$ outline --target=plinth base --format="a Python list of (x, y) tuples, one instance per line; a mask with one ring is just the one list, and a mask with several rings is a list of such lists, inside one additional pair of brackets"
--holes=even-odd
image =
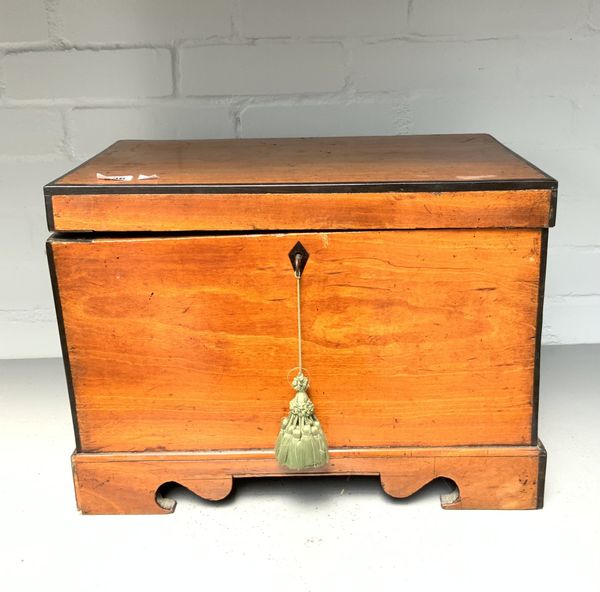
[(542, 508), (546, 459), (546, 452), (540, 441), (537, 446), (496, 446), (385, 448), (343, 448), (330, 450), (330, 463), (325, 467), (299, 471), (286, 470), (278, 465), (271, 450), (150, 453), (74, 453), (72, 460), (78, 508), (85, 514), (156, 514), (173, 512), (176, 502), (158, 495), (158, 490), (165, 482), (176, 482), (206, 500), (221, 500), (231, 492), (234, 478), (257, 477), (278, 477), (338, 475), (379, 475), (384, 491), (393, 497), (402, 498), (409, 496), (436, 478), (443, 477), (453, 480), (457, 487), (453, 493), (441, 497), (442, 507), (446, 509), (533, 509)]

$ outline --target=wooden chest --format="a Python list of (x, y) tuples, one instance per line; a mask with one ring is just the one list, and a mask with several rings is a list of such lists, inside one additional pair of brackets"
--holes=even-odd
[[(441, 500), (445, 508), (539, 508), (542, 504), (546, 454), (537, 433), (540, 338), (548, 226), (554, 223), (557, 182), (487, 135), (463, 135), (261, 140), (121, 141), (44, 188), (51, 235), (48, 250), (76, 438), (73, 466), (78, 506), (83, 513), (156, 513), (172, 511), (175, 503), (156, 494), (162, 483), (175, 481), (207, 499), (221, 499), (229, 493), (234, 477), (322, 474), (377, 475), (388, 494), (404, 498), (439, 476), (454, 480), (457, 490)], [(295, 273), (288, 254), (299, 240), (310, 256), (302, 277), (303, 364), (310, 375), (310, 395), (329, 444), (329, 464), (299, 471), (280, 466), (274, 455), (274, 444), (292, 393), (285, 376), (296, 364), (297, 330)], [(123, 176), (124, 180), (99, 179), (96, 175)]]

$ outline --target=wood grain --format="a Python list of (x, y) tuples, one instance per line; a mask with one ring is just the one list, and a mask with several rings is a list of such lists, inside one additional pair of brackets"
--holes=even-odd
[[(454, 134), (444, 135), (318, 138), (256, 139), (168, 141), (124, 140), (116, 143), (100, 154), (50, 185), (116, 185), (123, 188), (132, 185), (190, 184), (194, 185), (221, 184), (344, 183), (496, 181), (501, 180), (553, 180), (486, 134)], [(96, 172), (108, 175), (135, 175), (131, 183), (96, 180)], [(159, 179), (140, 182), (136, 176), (140, 174), (159, 174)]]
[(393, 446), (522, 445), (531, 443), (534, 358), (540, 263), (540, 230), (425, 230), (413, 231), (305, 233), (301, 234), (110, 239), (78, 241), (53, 239), (51, 246), (58, 282), (75, 397), (82, 451), (234, 450), (272, 447), (292, 392), (284, 377), (296, 362), (295, 284), (287, 253), (299, 238), (311, 254), (303, 279), (304, 359), (312, 380), (311, 394), (332, 447)]
[(354, 229), (469, 228), (502, 227), (548, 227), (552, 218), (552, 191), (545, 189), (513, 191), (472, 191), (439, 193), (419, 192), (288, 194), (275, 193), (255, 194), (156, 194), (53, 195), (51, 227), (58, 231), (178, 231), (311, 229), (315, 230)]
[(283, 469), (276, 463), (272, 450), (252, 451), (237, 451), (233, 453), (73, 454), (73, 463), (78, 507), (84, 514), (155, 514), (173, 512), (176, 501), (158, 497), (157, 491), (164, 482), (177, 482), (203, 498), (211, 500), (224, 499), (231, 490), (234, 478), (265, 476), (369, 475), (380, 476), (383, 489), (392, 497), (407, 497), (437, 477), (453, 479), (459, 490), (442, 497), (442, 507), (450, 509), (532, 509), (542, 507), (545, 451), (541, 443), (534, 447), (501, 447), (345, 449), (331, 450), (331, 461), (326, 467), (300, 472)]

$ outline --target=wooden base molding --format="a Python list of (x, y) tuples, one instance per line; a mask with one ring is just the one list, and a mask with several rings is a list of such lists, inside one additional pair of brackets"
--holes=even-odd
[(391, 496), (399, 498), (410, 496), (435, 478), (444, 477), (453, 480), (457, 487), (454, 492), (441, 498), (442, 507), (446, 509), (534, 509), (542, 507), (546, 458), (546, 452), (541, 442), (536, 446), (485, 446), (406, 448), (339, 448), (330, 451), (331, 462), (325, 467), (298, 472), (282, 468), (276, 462), (272, 450), (150, 453), (75, 453), (72, 458), (78, 508), (85, 514), (157, 514), (173, 512), (176, 501), (161, 497), (157, 490), (166, 482), (176, 482), (203, 498), (216, 501), (225, 498), (231, 491), (234, 478), (327, 475), (379, 475), (383, 489)]

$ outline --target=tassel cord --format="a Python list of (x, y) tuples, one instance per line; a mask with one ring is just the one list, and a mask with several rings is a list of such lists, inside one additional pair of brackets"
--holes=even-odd
[(296, 274), (297, 294), (297, 317), (298, 339), (298, 360), (299, 374), (302, 375), (302, 337), (301, 314), (301, 275), (298, 268), (299, 262), (298, 255), (296, 260), (297, 266)]

